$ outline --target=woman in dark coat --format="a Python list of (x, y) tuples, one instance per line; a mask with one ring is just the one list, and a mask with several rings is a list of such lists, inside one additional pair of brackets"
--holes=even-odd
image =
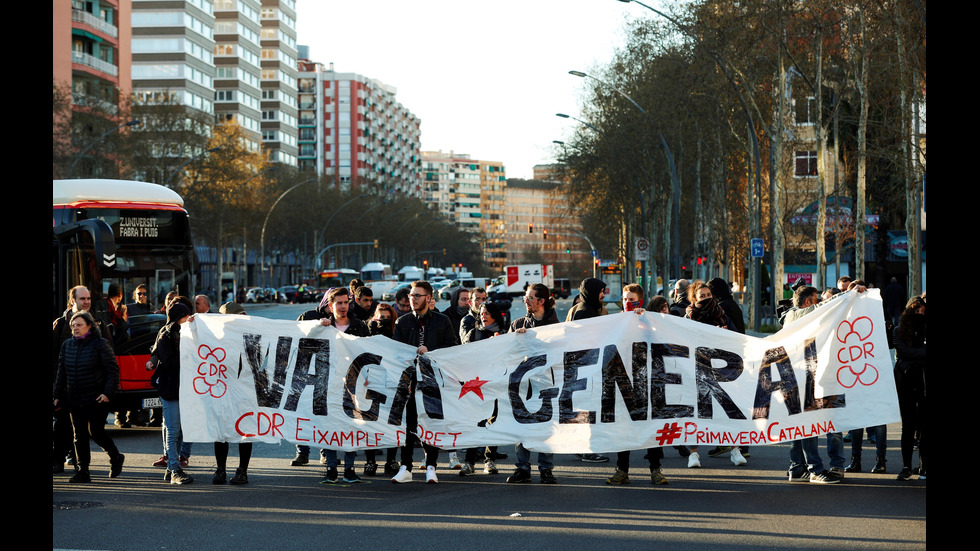
[(156, 369), (151, 377), (151, 384), (158, 389), (163, 406), (164, 425), (166, 429), (167, 443), (165, 451), (168, 462), (165, 480), (173, 484), (188, 484), (193, 482), (193, 478), (186, 474), (181, 468), (178, 452), (181, 427), (179, 400), (180, 374), (180, 352), (179, 347), (180, 325), (191, 316), (191, 310), (181, 301), (175, 301), (167, 308), (167, 324), (159, 331), (151, 352), (151, 360), (146, 367)]
[(907, 480), (915, 473), (911, 467), (916, 430), (919, 434), (919, 466), (916, 470), (920, 479), (925, 479), (926, 433), (926, 397), (927, 381), (926, 358), (926, 302), (920, 297), (913, 297), (907, 304), (895, 329), (895, 340), (896, 356), (895, 377), (902, 421), (901, 440), (901, 448), (903, 467), (897, 478), (901, 480)]
[(118, 385), (118, 368), (112, 348), (99, 332), (91, 315), (85, 310), (72, 315), (69, 323), (73, 336), (64, 342), (60, 353), (54, 393), (54, 404), (56, 408), (62, 400), (67, 403), (74, 434), (74, 442), (78, 471), (69, 481), (74, 483), (91, 482), (89, 468), (91, 457), (89, 439), (93, 440), (110, 456), (110, 479), (120, 475), (125, 457), (119, 452), (112, 439), (105, 430), (105, 422), (108, 412), (106, 406), (110, 401)]

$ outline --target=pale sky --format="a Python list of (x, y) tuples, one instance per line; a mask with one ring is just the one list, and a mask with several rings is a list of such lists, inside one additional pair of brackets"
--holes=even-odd
[(571, 69), (589, 73), (611, 61), (615, 50), (625, 42), (623, 30), (627, 19), (648, 16), (644, 7), (608, 0), (331, 0), (297, 0), (297, 44), (309, 46), (310, 59), (327, 66), (333, 61), (336, 72), (353, 72), (397, 88), (396, 99), (421, 120), (421, 149), (470, 154), (473, 159), (503, 161), (508, 178), (532, 178), (532, 166), (554, 162), (552, 140), (568, 141), (575, 121), (554, 116), (558, 111), (579, 118), (585, 79), (567, 74)]

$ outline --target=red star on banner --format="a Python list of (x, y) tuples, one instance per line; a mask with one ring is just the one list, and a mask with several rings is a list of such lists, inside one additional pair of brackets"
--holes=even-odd
[(489, 381), (481, 380), (478, 378), (465, 382), (462, 387), (459, 397), (460, 398), (468, 392), (472, 392), (479, 396), (482, 401), (484, 398), (481, 387)]

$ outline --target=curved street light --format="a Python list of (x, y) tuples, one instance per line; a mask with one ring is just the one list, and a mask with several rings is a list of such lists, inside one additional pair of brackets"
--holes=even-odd
[(260, 240), (261, 244), (261, 266), (263, 285), (265, 288), (268, 284), (265, 280), (265, 269), (264, 242), (264, 238), (267, 224), (272, 211), (282, 198), (291, 191), (304, 184), (318, 180), (314, 177), (294, 185), (279, 195), (270, 208), (266, 216), (262, 227)]
[[(367, 197), (371, 194), (362, 194), (348, 200), (334, 211), (328, 219), (315, 240), (317, 242), (322, 241), (327, 228), (335, 216), (348, 205), (358, 199)], [(316, 261), (316, 268), (319, 269), (320, 265), (320, 255), (318, 255)]]
[(70, 178), (79, 160), (94, 146), (102, 141), (108, 135), (124, 127), (137, 126), (141, 125), (142, 121), (138, 119), (134, 119), (120, 125), (106, 132), (83, 149), (76, 157), (69, 169), (66, 178)]

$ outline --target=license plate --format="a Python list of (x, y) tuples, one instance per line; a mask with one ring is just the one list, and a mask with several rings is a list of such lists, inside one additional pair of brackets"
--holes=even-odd
[(162, 402), (160, 398), (147, 398), (142, 400), (142, 406), (144, 409), (149, 408), (158, 408), (162, 407)]

